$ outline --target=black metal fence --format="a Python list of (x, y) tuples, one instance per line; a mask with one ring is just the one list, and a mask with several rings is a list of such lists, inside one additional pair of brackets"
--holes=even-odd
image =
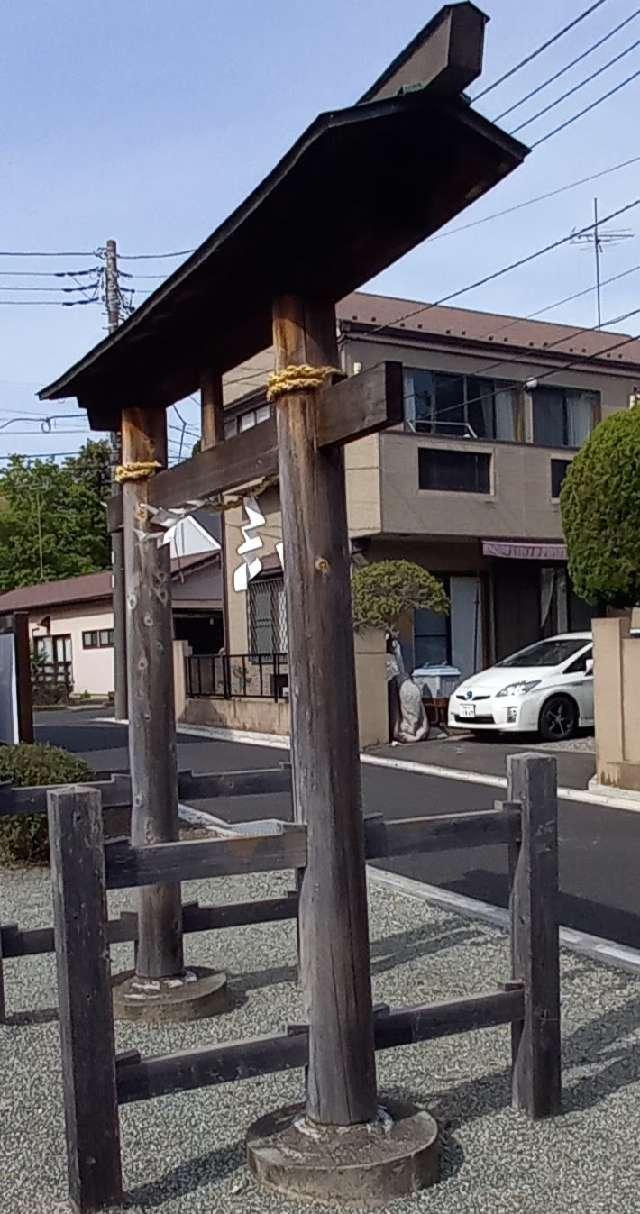
[(230, 699), (236, 697), (269, 699), (277, 702), (288, 697), (288, 655), (283, 653), (268, 654), (250, 653), (238, 655), (219, 654), (215, 655), (192, 655), (185, 658), (187, 695), (191, 698), (208, 697)]
[(59, 704), (67, 704), (73, 688), (72, 665), (70, 661), (45, 661), (38, 658), (32, 660), (31, 669), (31, 679), (33, 702), (34, 706), (47, 706)]

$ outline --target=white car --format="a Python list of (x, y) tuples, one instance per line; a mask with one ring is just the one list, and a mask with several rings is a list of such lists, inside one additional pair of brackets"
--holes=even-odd
[(494, 731), (518, 732), (537, 732), (545, 742), (571, 738), (580, 727), (594, 724), (592, 636), (588, 631), (555, 636), (538, 642), (464, 681), (452, 694), (449, 703), (449, 726), (454, 729), (464, 728), (475, 733)]

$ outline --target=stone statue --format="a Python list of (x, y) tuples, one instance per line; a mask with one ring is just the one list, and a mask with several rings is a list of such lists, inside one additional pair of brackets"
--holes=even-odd
[(404, 743), (425, 740), (429, 733), (429, 723), (423, 703), (420, 689), (407, 672), (405, 667), (400, 645), (397, 637), (389, 636), (389, 651), (387, 657), (387, 680), (397, 691), (397, 696), (391, 696), (392, 714), (392, 735), (395, 741)]

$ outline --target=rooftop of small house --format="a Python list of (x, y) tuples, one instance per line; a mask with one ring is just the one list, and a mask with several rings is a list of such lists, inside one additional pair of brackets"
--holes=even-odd
[[(30, 611), (79, 603), (85, 603), (103, 599), (110, 600), (113, 592), (113, 577), (111, 569), (74, 577), (46, 582), (35, 585), (17, 588), (0, 595), (0, 613), (12, 611)], [(210, 563), (218, 565), (220, 561), (219, 551), (209, 550), (172, 559), (171, 564), (172, 581), (176, 581), (186, 577)]]

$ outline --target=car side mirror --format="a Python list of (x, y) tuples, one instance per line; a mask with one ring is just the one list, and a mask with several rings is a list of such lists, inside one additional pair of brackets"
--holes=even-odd
[(593, 675), (594, 663), (593, 658), (587, 658), (585, 666), (585, 676)]

